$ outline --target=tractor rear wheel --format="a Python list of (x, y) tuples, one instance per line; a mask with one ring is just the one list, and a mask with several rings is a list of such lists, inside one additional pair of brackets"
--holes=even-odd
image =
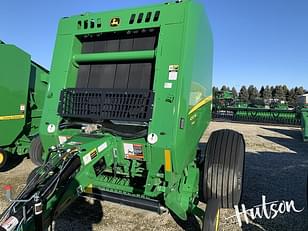
[(33, 139), (32, 139), (29, 151), (29, 155), (31, 160), (35, 165), (40, 166), (43, 164), (42, 153), (43, 155), (43, 147), (40, 139), (39, 136), (37, 136)]
[(4, 168), (8, 161), (8, 154), (5, 150), (1, 149), (0, 150), (0, 170)]
[(210, 137), (206, 147), (203, 177), (203, 194), (205, 202), (207, 202), (213, 199), (217, 200), (219, 208), (232, 208), (239, 203), (242, 192), (243, 177), (245, 153), (245, 144), (243, 136), (239, 133), (235, 131), (226, 129), (213, 132)]

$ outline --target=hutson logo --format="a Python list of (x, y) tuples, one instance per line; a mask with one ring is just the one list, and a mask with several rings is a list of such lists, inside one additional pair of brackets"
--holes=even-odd
[(241, 210), (238, 205), (234, 206), (236, 214), (225, 219), (229, 219), (235, 217), (236, 217), (239, 225), (240, 227), (242, 226), (242, 222), (241, 217), (243, 217), (246, 224), (249, 224), (249, 218), (252, 220), (259, 218), (273, 219), (277, 217), (277, 215), (287, 213), (293, 212), (298, 213), (303, 212), (304, 208), (299, 210), (295, 208), (295, 204), (293, 200), (289, 201), (276, 201), (266, 202), (266, 196), (262, 195), (262, 203), (253, 207), (254, 208), (247, 209), (244, 204), (241, 204)]

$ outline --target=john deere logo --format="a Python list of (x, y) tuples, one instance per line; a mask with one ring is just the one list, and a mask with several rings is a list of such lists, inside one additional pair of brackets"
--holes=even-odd
[(120, 18), (113, 18), (110, 23), (111, 26), (114, 27), (118, 26), (120, 23)]

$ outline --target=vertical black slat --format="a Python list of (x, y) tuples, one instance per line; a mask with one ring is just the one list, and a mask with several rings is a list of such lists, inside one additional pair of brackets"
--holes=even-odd
[(136, 16), (136, 14), (132, 14), (129, 21), (129, 24), (133, 24)]
[(77, 78), (76, 88), (87, 88), (88, 86), (89, 79), (90, 75), (90, 65), (80, 65), (79, 68)]
[(109, 88), (113, 88), (113, 85), (115, 76), (116, 64), (94, 64), (96, 65), (92, 65), (91, 70), (90, 80), (89, 81), (88, 88), (100, 88), (104, 89)]
[(156, 38), (157, 38), (154, 34), (153, 36), (143, 37), (135, 37), (134, 40), (133, 46), (132, 50), (136, 51), (145, 50), (154, 50), (155, 48), (156, 42)]
[(104, 52), (106, 49), (107, 45), (107, 41), (95, 41), (94, 44), (94, 48), (93, 53), (97, 53)]
[(131, 66), (128, 85), (128, 89), (150, 89), (152, 80), (152, 74), (151, 76), (152, 68), (152, 64), (150, 63), (134, 63), (136, 64), (131, 64)]
[(84, 54), (87, 53), (93, 53), (94, 51), (94, 44), (96, 44), (92, 41), (86, 41), (88, 42), (83, 42), (82, 47), (82, 51), (80, 52)]
[(119, 44), (120, 42), (119, 46), (119, 48), (120, 46), (119, 51), (132, 51), (133, 47), (133, 45), (134, 39), (132, 38), (122, 38), (124, 39), (120, 39)]
[(155, 22), (159, 20), (160, 15), (160, 11), (156, 11), (154, 15), (153, 21)]
[(144, 13), (140, 13), (138, 16), (137, 23), (141, 23), (143, 19)]
[(151, 19), (152, 12), (148, 12), (146, 16), (145, 22), (149, 22)]
[(96, 41), (94, 42), (94, 46), (93, 53), (111, 52), (115, 52), (119, 51), (120, 43), (120, 39), (114, 38), (110, 39), (108, 39), (100, 41)]
[(130, 64), (117, 64), (116, 74), (115, 75), (114, 88), (117, 89), (126, 89), (127, 87), (129, 76)]

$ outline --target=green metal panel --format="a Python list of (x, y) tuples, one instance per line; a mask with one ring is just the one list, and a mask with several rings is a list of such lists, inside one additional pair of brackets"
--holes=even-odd
[(30, 55), (13, 45), (5, 44), (4, 43), (0, 45), (0, 74), (1, 78), (0, 83), (0, 96), (2, 100), (1, 102), (0, 115), (0, 130), (5, 132), (1, 132), (0, 137), (0, 147), (7, 149), (9, 152), (16, 153), (20, 155), (27, 153), (32, 136), (37, 135), (47, 86), (46, 77), (48, 71), (32, 61)]
[(1, 120), (0, 123), (0, 130), (6, 132), (1, 132), (0, 137), (0, 146), (6, 146), (12, 144), (17, 137), (22, 131), (26, 121), (25, 116), (27, 113), (28, 91), (29, 81), (29, 76), (31, 65), (31, 60), (29, 55), (13, 45), (0, 45), (0, 74), (1, 78), (0, 85), (0, 96), (1, 100), (0, 115)]

